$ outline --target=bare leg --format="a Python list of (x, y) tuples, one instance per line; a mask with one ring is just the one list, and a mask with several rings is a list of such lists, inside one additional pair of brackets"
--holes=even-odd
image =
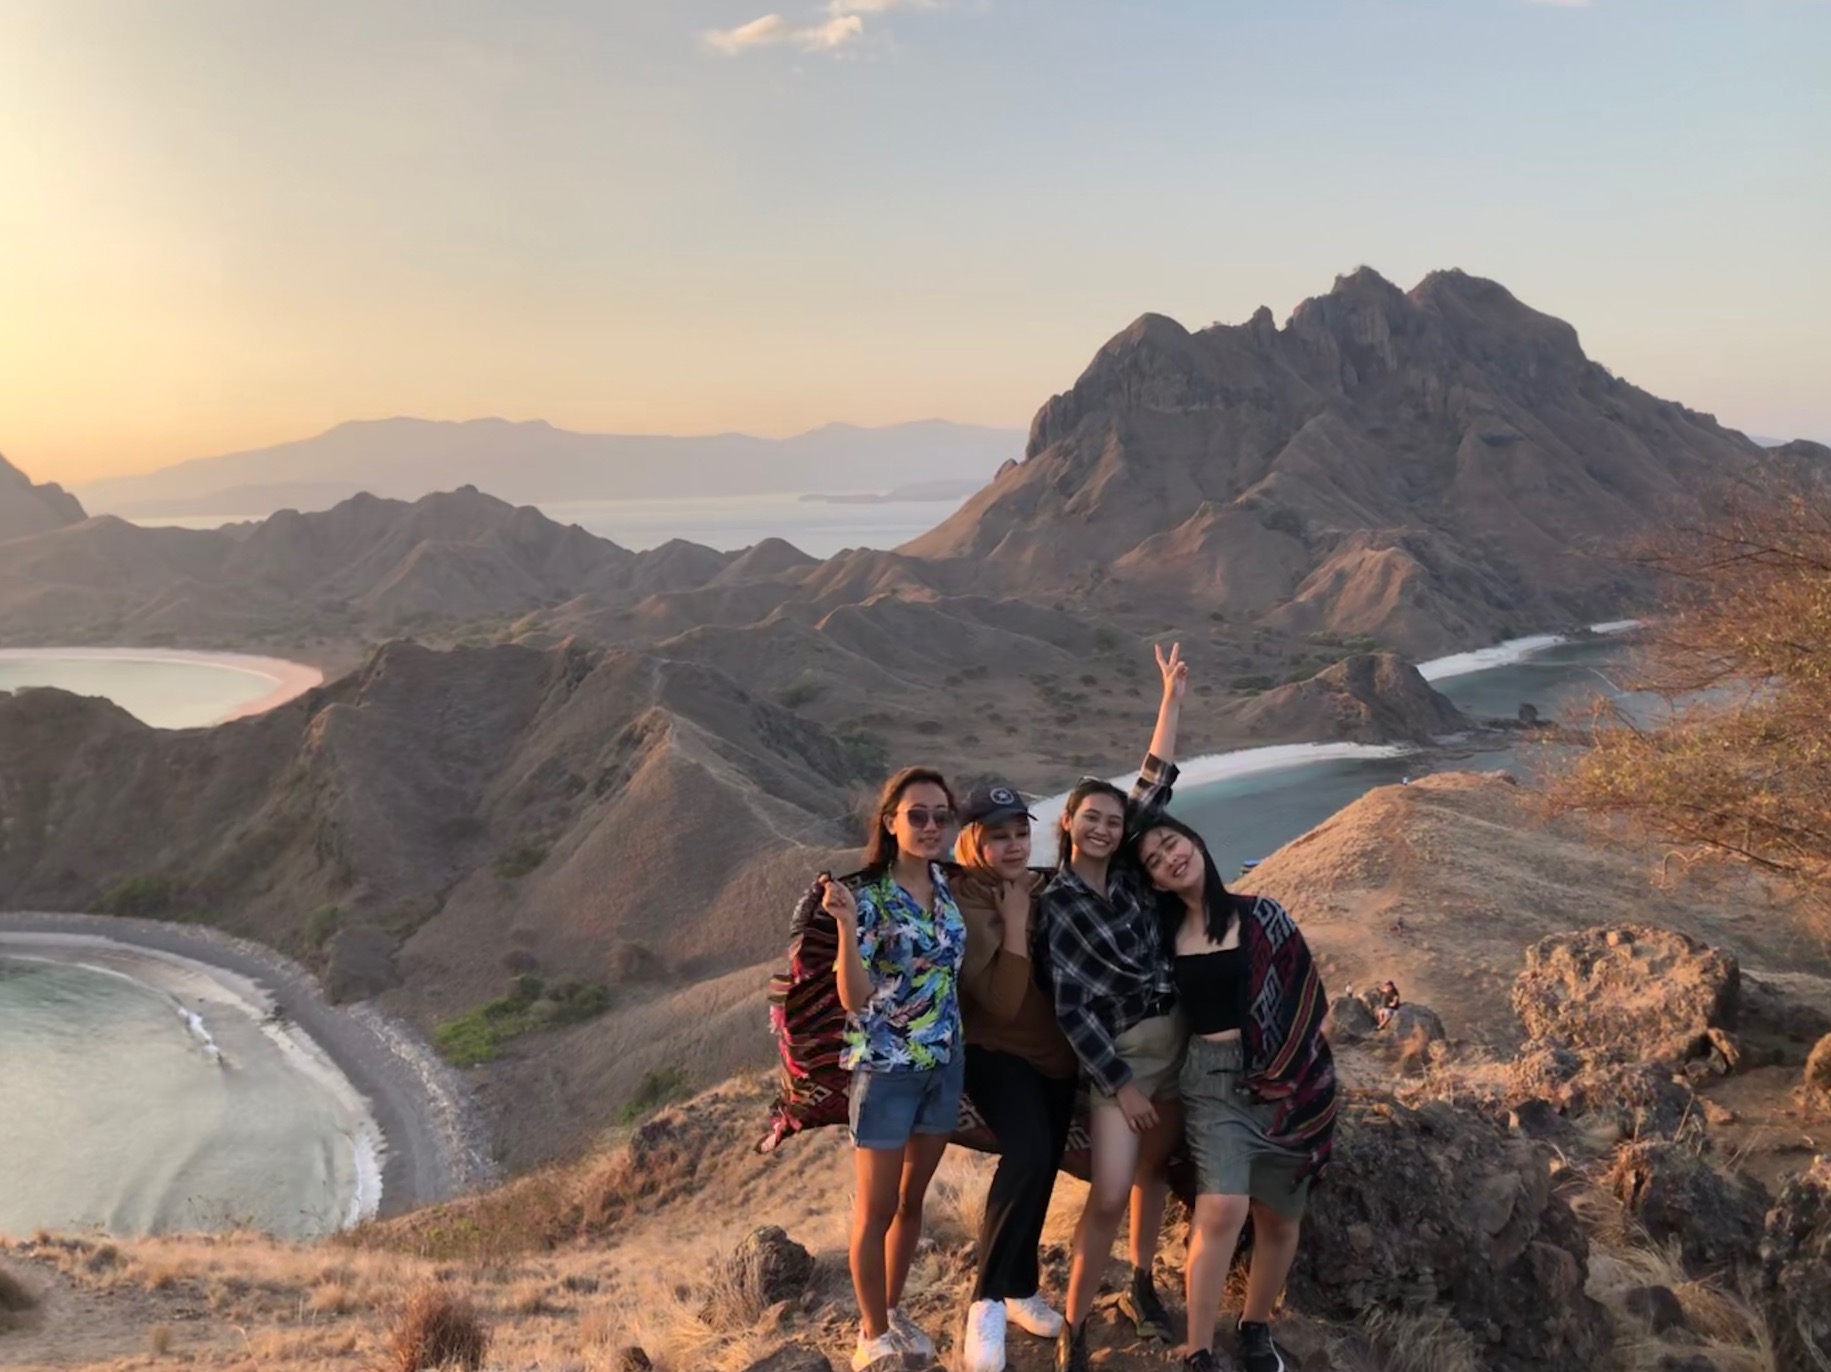
[(922, 1229), (925, 1193), (947, 1146), (947, 1136), (915, 1134), (904, 1149), (900, 1183), (894, 1219), (888, 1230), (885, 1251), (887, 1305), (898, 1307)]
[(1140, 1153), (1140, 1138), (1132, 1132), (1120, 1109), (1098, 1105), (1091, 1114), (1092, 1178), (1089, 1193), (1075, 1234), (1065, 1314), (1071, 1328), (1079, 1328), (1091, 1311), (1132, 1186)]
[(865, 1337), (876, 1338), (887, 1332), (886, 1241), (898, 1208), (898, 1189), (904, 1165), (904, 1150), (855, 1148), (855, 1195), (850, 1240), (850, 1267)]
[(1198, 1350), (1212, 1350), (1219, 1308), (1238, 1239), (1249, 1211), (1247, 1196), (1201, 1194), (1196, 1197), (1186, 1269), (1187, 1341), (1183, 1356)]
[(1250, 1208), (1254, 1229), (1254, 1241), (1242, 1320), (1246, 1322), (1269, 1322), (1275, 1305), (1285, 1286), (1297, 1249), (1301, 1226), (1301, 1217), (1287, 1217), (1255, 1199)]
[(1160, 1238), (1167, 1197), (1165, 1166), (1182, 1134), (1182, 1116), (1179, 1102), (1161, 1102), (1157, 1103), (1158, 1123), (1140, 1137), (1140, 1153), (1131, 1194), (1129, 1256), (1134, 1267), (1150, 1272)]

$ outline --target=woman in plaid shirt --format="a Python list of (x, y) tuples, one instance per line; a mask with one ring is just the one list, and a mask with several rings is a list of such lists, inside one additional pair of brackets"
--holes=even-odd
[(1188, 675), (1177, 644), (1166, 655), (1157, 649), (1164, 694), (1149, 753), (1129, 795), (1104, 782), (1086, 779), (1069, 794), (1062, 820), (1060, 865), (1040, 899), (1058, 1019), (1092, 1083), (1092, 1183), (1075, 1239), (1063, 1331), (1058, 1338), (1056, 1366), (1060, 1372), (1086, 1369), (1085, 1323), (1129, 1199), (1132, 1280), (1120, 1303), (1142, 1335), (1167, 1340), (1172, 1332), (1150, 1274), (1165, 1203), (1163, 1168), (1181, 1131), (1176, 1081), (1187, 1036), (1175, 1012), (1170, 958), (1164, 950), (1154, 896), (1138, 867), (1120, 856), (1129, 818), (1166, 805), (1175, 779), (1175, 739)]

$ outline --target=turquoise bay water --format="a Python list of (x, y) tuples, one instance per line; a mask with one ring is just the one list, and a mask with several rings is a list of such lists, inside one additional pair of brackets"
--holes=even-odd
[(335, 1230), (349, 1219), (360, 1175), (350, 1110), (331, 1093), (289, 1062), (282, 1044), (267, 1036), (252, 1016), (226, 1004), (185, 1006), (171, 994), (126, 975), (73, 962), (9, 957), (0, 943), (0, 1176), (0, 1235), (22, 1237), (39, 1227), (131, 1233), (249, 1226), (284, 1236), (313, 1237)]
[[(1262, 858), (1308, 831), (1372, 789), (1438, 770), (1506, 770), (1528, 776), (1556, 756), (1545, 744), (1527, 740), (1513, 745), (1444, 754), (1338, 758), (1309, 761), (1181, 788), (1174, 810), (1204, 835), (1227, 877), (1236, 873), (1243, 862)], [(1632, 711), (1645, 705), (1625, 696), (1613, 676), (1625, 657), (1621, 643), (1602, 639), (1565, 643), (1520, 661), (1436, 680), (1433, 685), (1473, 718), (1514, 718), (1523, 702), (1537, 706), (1543, 716), (1575, 724), (1587, 719), (1589, 702), (1599, 696), (1622, 701)]]
[(63, 657), (49, 649), (45, 655), (22, 658), (0, 657), (0, 692), (51, 685), (80, 695), (106, 697), (148, 724), (165, 729), (208, 726), (275, 690), (276, 679), (244, 669), (195, 661), (130, 660)]

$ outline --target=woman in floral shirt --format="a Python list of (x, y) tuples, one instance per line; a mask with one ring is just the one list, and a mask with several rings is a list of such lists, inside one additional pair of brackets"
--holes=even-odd
[(963, 1088), (965, 1059), (957, 985), (967, 931), (940, 864), (947, 854), (956, 810), (952, 792), (939, 772), (911, 767), (890, 778), (882, 793), (864, 867), (855, 887), (826, 877), (822, 905), (834, 917), (840, 932), (836, 969), (839, 997), (848, 1014), (841, 1065), (851, 1071), (850, 1122), (855, 1148), (856, 1188), (849, 1261), (862, 1325), (852, 1364), (856, 1369), (905, 1353), (932, 1358), (935, 1344), (897, 1308), (920, 1235), (924, 1194), (956, 1125)]

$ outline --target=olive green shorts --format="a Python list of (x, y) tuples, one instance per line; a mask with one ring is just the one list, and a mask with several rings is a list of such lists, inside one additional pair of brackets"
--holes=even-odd
[[(1121, 1058), (1132, 1071), (1131, 1083), (1153, 1100), (1168, 1100), (1176, 1098), (1185, 1045), (1188, 1038), (1182, 1017), (1174, 1012), (1144, 1020), (1116, 1036), (1115, 1046)], [(1093, 1108), (1108, 1107), (1117, 1108), (1116, 1098), (1096, 1089), (1090, 1094)]]
[(1217, 1042), (1193, 1036), (1189, 1041), (1181, 1072), (1187, 1146), (1197, 1169), (1198, 1194), (1250, 1196), (1289, 1218), (1303, 1215), (1310, 1179), (1296, 1180), (1308, 1162), (1308, 1154), (1274, 1143), (1266, 1134), (1276, 1115), (1277, 1104), (1257, 1102), (1246, 1088), (1242, 1046), (1238, 1040)]

